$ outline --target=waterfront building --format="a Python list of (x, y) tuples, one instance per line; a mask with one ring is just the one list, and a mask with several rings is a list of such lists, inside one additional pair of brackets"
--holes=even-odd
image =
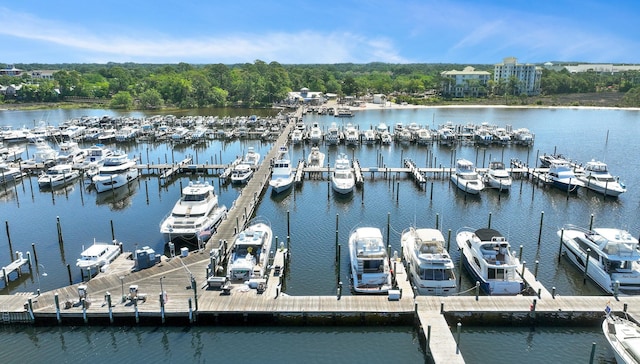
[(479, 97), (486, 96), (487, 92), (487, 84), (491, 77), (490, 73), (486, 71), (477, 71), (474, 67), (468, 66), (461, 71), (456, 70), (444, 71), (440, 73), (444, 80), (442, 84), (442, 94), (445, 95), (455, 97)]
[(513, 57), (505, 57), (502, 63), (494, 64), (494, 82), (497, 84), (501, 82), (508, 84), (510, 79), (513, 77), (519, 81), (519, 84), (517, 85), (519, 94), (525, 94), (531, 96), (540, 94), (541, 88), (542, 69), (533, 64), (522, 64), (517, 62), (517, 58)]

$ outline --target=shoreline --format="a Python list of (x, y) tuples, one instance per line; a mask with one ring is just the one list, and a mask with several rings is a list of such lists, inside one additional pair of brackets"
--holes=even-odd
[(569, 105), (561, 106), (522, 105), (490, 105), (482, 104), (446, 105), (415, 105), (411, 104), (403, 105), (388, 102), (387, 105), (368, 103), (363, 106), (349, 106), (349, 109), (353, 111), (380, 110), (424, 109), (460, 108), (471, 109), (477, 108), (478, 109), (494, 108), (509, 109), (575, 109), (610, 110), (639, 111), (640, 107), (618, 107), (596, 106), (573, 106)]

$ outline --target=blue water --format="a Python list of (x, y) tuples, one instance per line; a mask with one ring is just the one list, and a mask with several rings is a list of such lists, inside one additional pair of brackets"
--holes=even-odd
[[(530, 148), (515, 146), (482, 148), (462, 144), (454, 148), (437, 146), (401, 146), (320, 147), (331, 163), (339, 152), (345, 152), (366, 167), (382, 165), (397, 167), (403, 158), (411, 158), (420, 166), (450, 166), (453, 158), (467, 158), (481, 167), (494, 159), (508, 161), (513, 158), (534, 164), (537, 154), (557, 152), (583, 163), (593, 158), (605, 161), (628, 187), (628, 192), (613, 200), (585, 190), (571, 196), (553, 188), (537, 187), (527, 180), (516, 180), (509, 194), (488, 190), (477, 197), (465, 196), (446, 179), (430, 180), (424, 190), (402, 175), (396, 180), (367, 176), (363, 187), (347, 198), (340, 198), (331, 191), (326, 180), (306, 180), (302, 186), (282, 195), (273, 196), (268, 190), (256, 214), (270, 219), (275, 234), (284, 242), (287, 234), (287, 211), (290, 217), (292, 259), (285, 291), (291, 295), (335, 295), (337, 280), (347, 281), (348, 257), (345, 244), (352, 228), (365, 225), (380, 227), (394, 251), (400, 251), (399, 239), (402, 231), (410, 226), (435, 226), (436, 220), (445, 234), (450, 230), (453, 237), (462, 226), (481, 227), (488, 224), (505, 234), (515, 248), (523, 245), (523, 258), (530, 267), (538, 260), (540, 282), (564, 295), (603, 295), (590, 281), (583, 285), (581, 274), (563, 258), (558, 264), (559, 240), (555, 232), (565, 223), (587, 226), (593, 214), (594, 225), (625, 228), (637, 237), (640, 231), (638, 216), (640, 198), (637, 162), (640, 112), (627, 110), (583, 109), (430, 108), (420, 109), (358, 111), (351, 119), (312, 115), (305, 116), (306, 124), (317, 121), (326, 129), (332, 121), (340, 124), (353, 123), (363, 128), (373, 127), (382, 121), (389, 125), (414, 122), (432, 127), (448, 121), (458, 124), (489, 122), (500, 126), (527, 127), (536, 134), (535, 145)], [(180, 195), (181, 186), (194, 178), (206, 178), (214, 185), (222, 203), (230, 206), (240, 191), (239, 187), (224, 185), (212, 176), (183, 176), (167, 186), (160, 186), (156, 176), (146, 176), (117, 194), (98, 196), (78, 183), (55, 193), (38, 191), (35, 176), (0, 192), (0, 219), (8, 222), (14, 250), (31, 251), (33, 242), (37, 250), (40, 274), (26, 275), (0, 291), (4, 294), (22, 291), (49, 290), (68, 284), (66, 264), (73, 266), (83, 246), (97, 240), (111, 240), (111, 221), (117, 239), (122, 240), (127, 250), (146, 245), (163, 252), (165, 244), (158, 226)], [(318, 346), (323, 361), (348, 361), (353, 350), (364, 355), (356, 346), (378, 340), (370, 350), (389, 342), (402, 343), (388, 348), (403, 362), (422, 360), (423, 356), (412, 329), (371, 329), (297, 328), (266, 329), (168, 328), (51, 328), (5, 329), (0, 338), (9, 342), (23, 342), (25, 337), (46, 347), (47, 353), (32, 348), (33, 355), (53, 355), (61, 361), (69, 360), (64, 348), (97, 341), (116, 342), (113, 352), (139, 351), (137, 336), (154, 337), (159, 344), (151, 355), (161, 360), (174, 358), (181, 348), (196, 362), (205, 362), (198, 354), (207, 350), (195, 344), (203, 337), (238, 342), (259, 342), (271, 355), (282, 354), (269, 349), (282, 342), (299, 354)], [(572, 358), (581, 361), (589, 356), (592, 342), (596, 340), (599, 362), (611, 361), (612, 356), (600, 338), (599, 327), (587, 328), (537, 328), (533, 333), (529, 328), (497, 329), (491, 328), (465, 329), (461, 349), (468, 362), (494, 362), (495, 356), (474, 354), (495, 342), (509, 341), (509, 352), (522, 353), (522, 363), (535, 363), (548, 356), (565, 361), (563, 346), (581, 347)], [(145, 143), (118, 147), (138, 156), (143, 163), (161, 163), (181, 160), (189, 154), (200, 163), (215, 161), (229, 162), (252, 146), (263, 155), (272, 147), (269, 143), (247, 140), (230, 142), (210, 141), (205, 146), (172, 148), (164, 144)], [(74, 116), (113, 114), (110, 110), (54, 110), (50, 111), (0, 111), (0, 125), (31, 126), (40, 119), (54, 125)], [(10, 260), (6, 233), (0, 237), (0, 263), (5, 264)], [(334, 265), (336, 218), (338, 222), (338, 242), (342, 246), (340, 270)], [(291, 147), (293, 160), (304, 158), (309, 153), (309, 146)], [(60, 218), (64, 241), (61, 246), (56, 237), (56, 218)], [(102, 347), (91, 347), (87, 356), (104, 354)], [(238, 349), (228, 353), (216, 352), (224, 358), (235, 359)], [(472, 285), (461, 271), (464, 289)], [(73, 281), (80, 282), (80, 273), (73, 269)], [(539, 246), (538, 235), (541, 218), (543, 223)], [(456, 249), (451, 249), (454, 260), (459, 259)], [(239, 357), (235, 361), (251, 360), (251, 356)]]

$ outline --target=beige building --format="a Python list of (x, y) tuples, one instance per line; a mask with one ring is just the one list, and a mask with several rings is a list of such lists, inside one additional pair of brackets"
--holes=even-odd
[(461, 71), (455, 70), (441, 72), (441, 75), (444, 79), (442, 86), (442, 91), (443, 95), (455, 97), (477, 97), (486, 95), (488, 82), (491, 78), (491, 74), (486, 71), (477, 71), (474, 67), (468, 66)]

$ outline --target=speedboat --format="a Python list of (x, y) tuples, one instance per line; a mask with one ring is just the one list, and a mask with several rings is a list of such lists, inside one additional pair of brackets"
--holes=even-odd
[(258, 166), (260, 162), (260, 159), (261, 155), (255, 151), (253, 147), (249, 147), (246, 154), (245, 155), (244, 160), (244, 164), (247, 164), (251, 166)]
[(619, 181), (619, 179), (614, 177), (609, 173), (607, 164), (603, 162), (593, 160), (585, 164), (584, 173), (577, 175), (577, 177), (583, 184), (587, 188), (596, 192), (601, 193), (607, 196), (617, 197), (622, 193), (626, 192), (626, 186)]
[(311, 152), (308, 157), (308, 166), (311, 167), (321, 168), (324, 167), (325, 154), (320, 151), (319, 147), (315, 146), (311, 148)]
[(81, 256), (77, 261), (76, 266), (83, 270), (92, 270), (97, 273), (97, 269), (102, 269), (116, 259), (121, 252), (121, 245), (114, 239), (112, 243), (100, 242), (96, 242), (95, 239), (93, 245), (90, 246), (82, 251)]
[(92, 180), (96, 190), (99, 193), (106, 191), (115, 189), (126, 185), (130, 182), (134, 180), (139, 176), (139, 172), (136, 166), (136, 161), (129, 158), (127, 154), (123, 152), (118, 152), (107, 157), (99, 168), (98, 173)]
[(607, 314), (602, 324), (602, 330), (616, 358), (616, 363), (621, 364), (640, 363), (640, 326), (627, 318), (613, 315), (607, 305)]
[(570, 192), (576, 192), (583, 184), (577, 177), (572, 166), (568, 163), (564, 162), (555, 162), (551, 164), (549, 169), (545, 176), (545, 182), (563, 191)]
[(382, 235), (380, 229), (372, 227), (360, 227), (351, 232), (349, 239), (349, 246), (352, 283), (353, 290), (357, 293), (379, 294), (386, 293), (392, 288), (392, 276), (387, 251), (384, 245)]
[(268, 222), (260, 220), (255, 220), (245, 229), (236, 235), (233, 244), (232, 250), (227, 269), (227, 278), (232, 282), (236, 281), (247, 282), (251, 285), (255, 282), (256, 285), (266, 277), (266, 271), (268, 264), (271, 246), (273, 237), (272, 230)]
[(489, 166), (486, 172), (483, 176), (483, 181), (486, 186), (499, 189), (501, 191), (508, 191), (512, 184), (512, 178), (509, 173), (506, 169), (504, 163), (499, 161), (493, 161), (489, 163)]
[(411, 275), (413, 284), (417, 289), (420, 294), (435, 295), (446, 295), (455, 292), (457, 285), (454, 270), (454, 264), (449, 254), (444, 247), (444, 237), (440, 231), (436, 229), (425, 228), (417, 229), (412, 227), (403, 232), (401, 238), (401, 244), (404, 258), (407, 260), (408, 271)]
[(481, 288), (489, 295), (517, 295), (523, 290), (523, 281), (517, 271), (520, 264), (519, 260), (511, 250), (510, 242), (495, 229), (484, 228), (475, 230), (468, 228), (463, 228), (456, 234), (456, 241), (462, 255), (463, 264), (474, 280), (479, 283)]
[(277, 193), (283, 192), (291, 187), (294, 179), (294, 175), (291, 167), (291, 163), (288, 148), (285, 146), (281, 146), (278, 151), (278, 155), (272, 166), (272, 175), (269, 184), (272, 188), (272, 192)]
[(233, 168), (231, 176), (231, 182), (235, 184), (242, 184), (247, 183), (253, 174), (253, 170), (250, 164), (240, 163)]
[(331, 176), (332, 187), (335, 192), (342, 194), (347, 194), (352, 192), (354, 188), (355, 184), (355, 179), (351, 169), (350, 163), (347, 156), (344, 154), (340, 154), (336, 160), (333, 174)]
[(562, 249), (568, 259), (573, 263), (590, 278), (607, 293), (615, 293), (616, 286), (622, 291), (628, 291), (636, 294), (640, 293), (640, 254), (638, 240), (625, 230), (613, 228), (597, 228), (590, 230), (571, 225), (566, 225), (556, 233), (561, 237)]
[(484, 189), (484, 185), (482, 179), (477, 172), (473, 163), (465, 159), (459, 159), (456, 163), (456, 168), (455, 172), (451, 174), (451, 181), (460, 189), (470, 194), (477, 194)]
[(38, 184), (40, 188), (54, 188), (65, 184), (74, 180), (79, 177), (80, 173), (72, 168), (72, 165), (68, 164), (60, 164), (48, 168), (46, 172), (42, 174), (38, 177)]
[(183, 188), (181, 197), (175, 204), (170, 214), (164, 218), (160, 226), (160, 232), (168, 237), (169, 242), (173, 237), (180, 237), (188, 239), (195, 237), (199, 238), (204, 234), (209, 233), (218, 226), (227, 213), (227, 209), (225, 205), (218, 206), (218, 198), (214, 191), (214, 187), (207, 182), (193, 181)]
[(20, 168), (11, 167), (4, 161), (0, 160), (0, 184), (4, 185), (4, 184), (19, 180), (26, 175)]

